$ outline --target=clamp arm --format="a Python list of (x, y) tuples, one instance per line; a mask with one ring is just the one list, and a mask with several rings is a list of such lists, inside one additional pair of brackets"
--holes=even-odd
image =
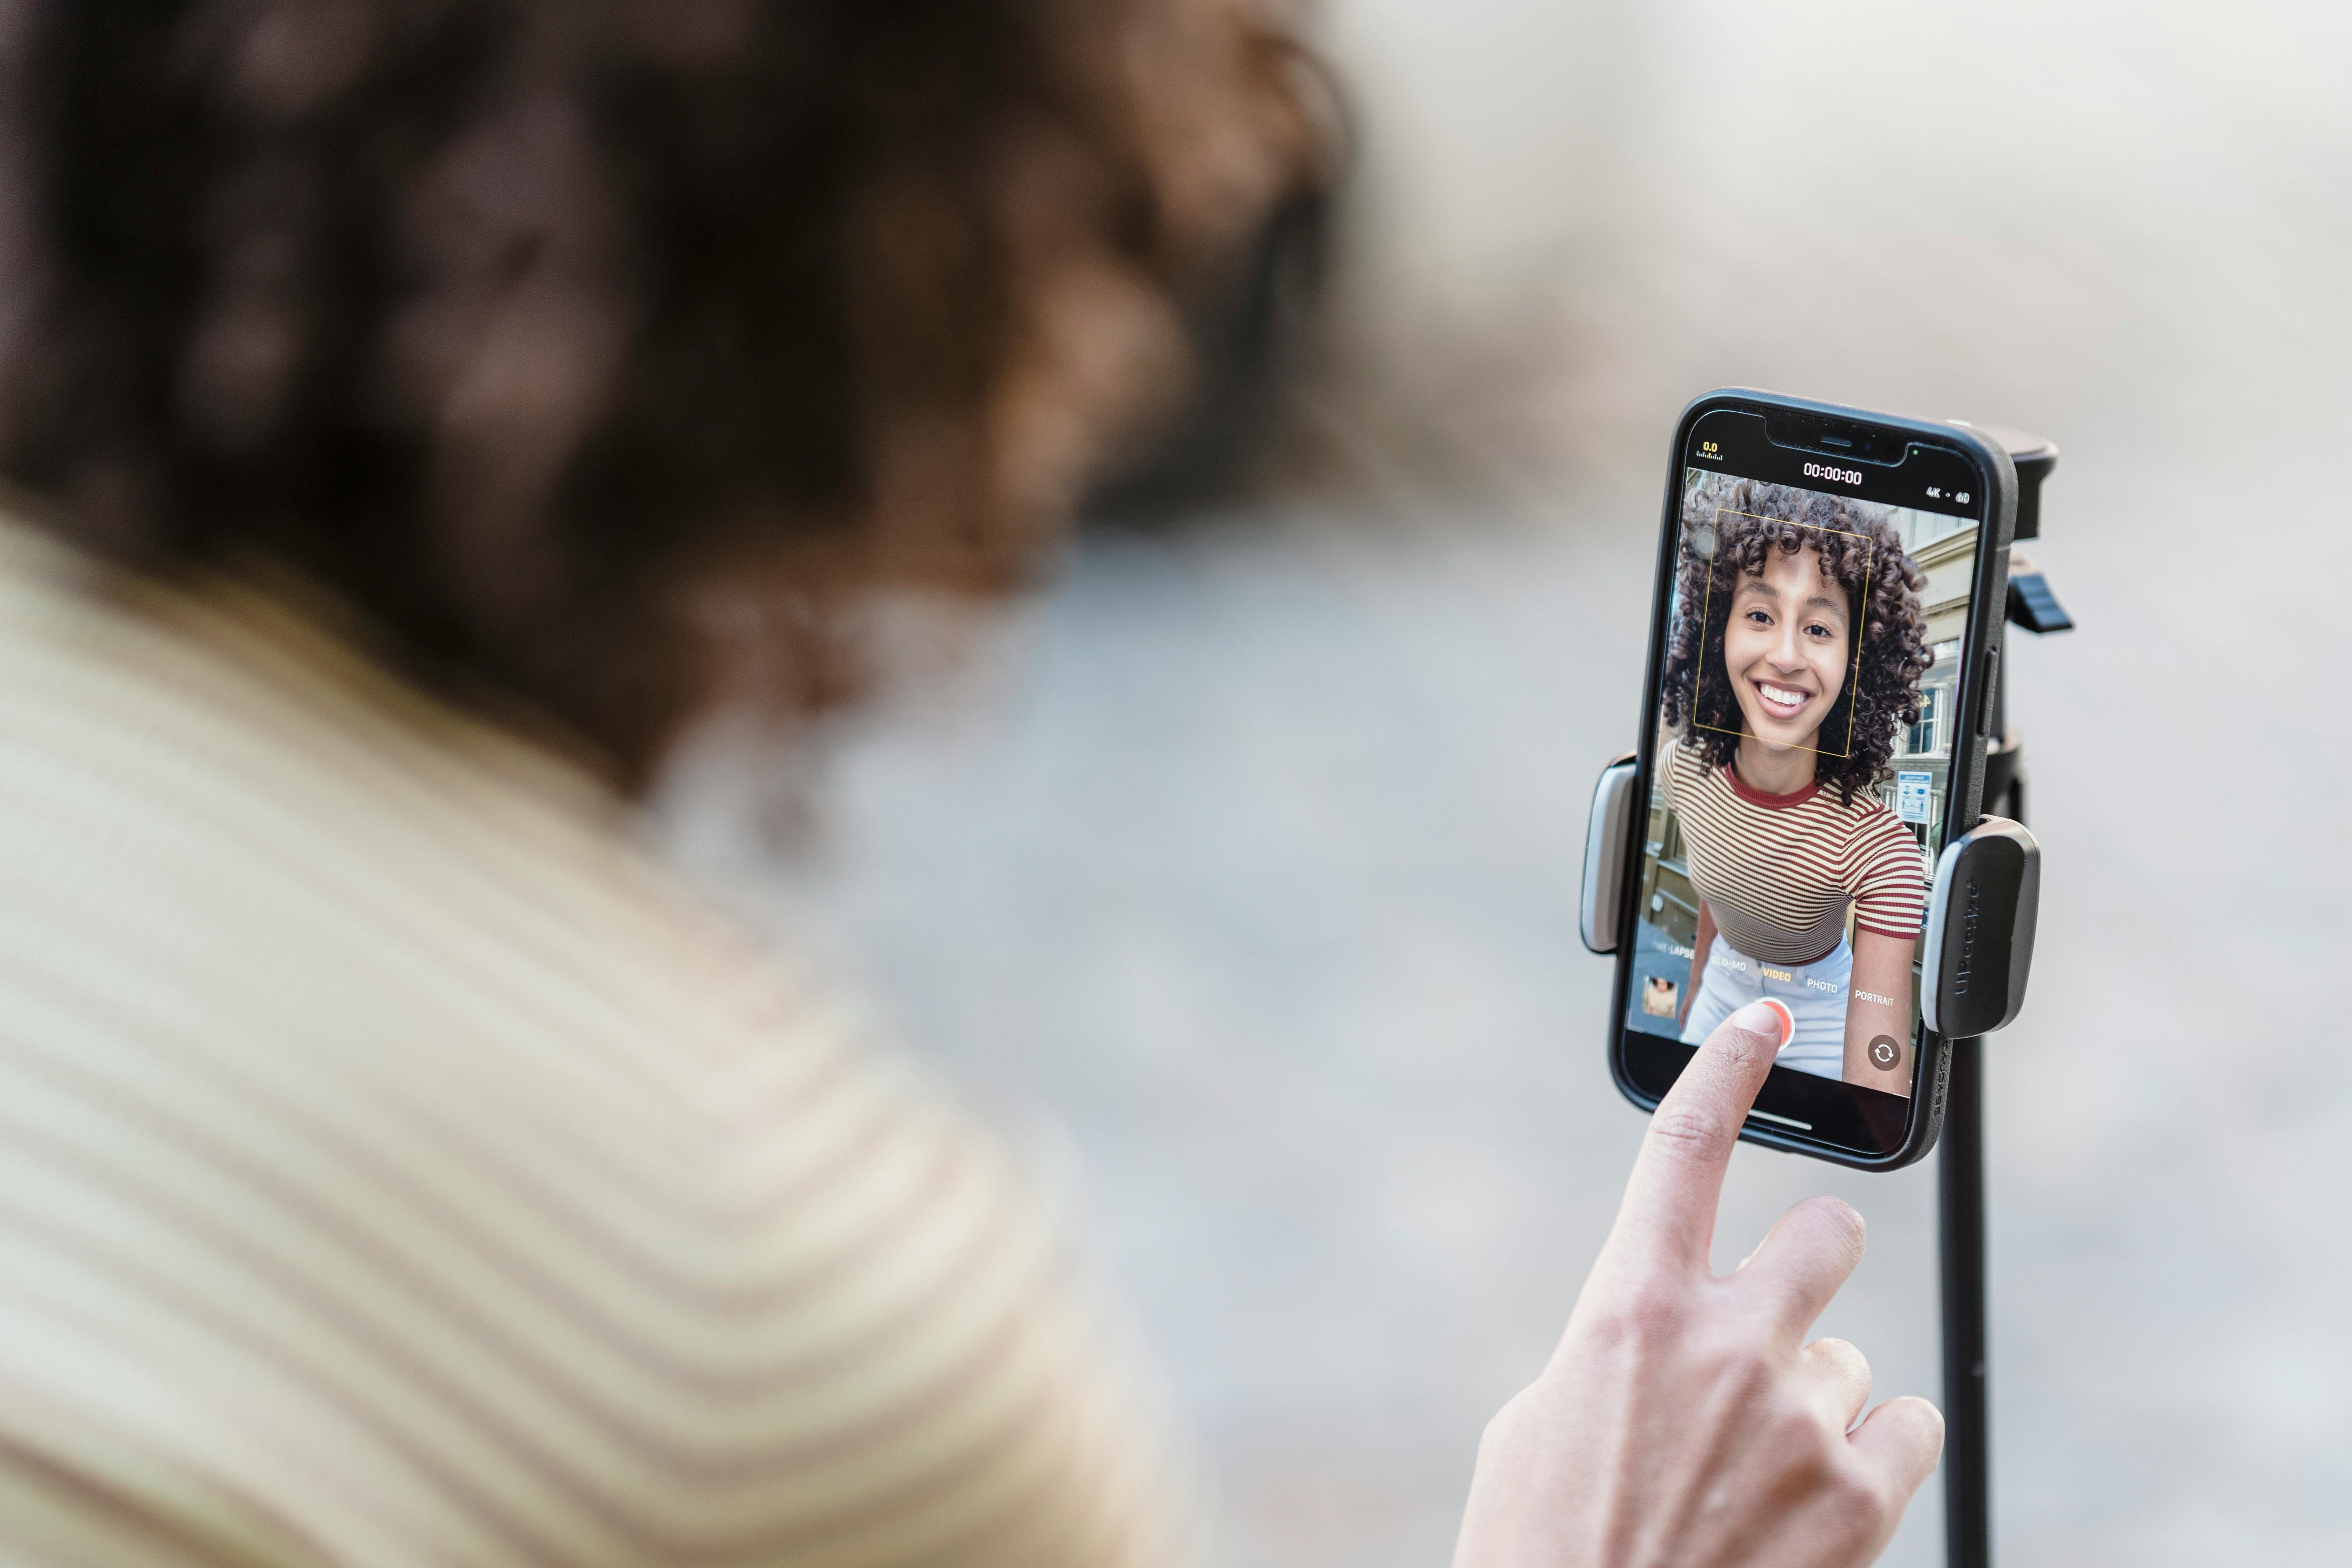
[[(1928, 1028), (1951, 1039), (1987, 1035), (2011, 1024), (2021, 1008), (2031, 967), (2038, 910), (2040, 853), (2035, 838), (2021, 823), (1986, 816), (1946, 848), (1937, 862), (1929, 899), (1920, 992), (1922, 1017)], [(1633, 861), (1628, 845), (1636, 817), (1634, 754), (1627, 752), (1606, 765), (1595, 786), (1589, 817), (1580, 912), (1580, 934), (1587, 949), (1601, 955), (1617, 951)]]
[(1633, 816), (1634, 753), (1628, 752), (1612, 760), (1603, 770), (1594, 791), (1588, 826), (1580, 912), (1580, 933), (1585, 947), (1598, 955), (1617, 950), (1627, 867), (1627, 842)]

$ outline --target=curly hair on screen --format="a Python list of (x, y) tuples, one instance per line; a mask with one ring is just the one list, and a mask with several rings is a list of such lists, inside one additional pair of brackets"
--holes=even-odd
[[(1708, 476), (1686, 491), (1682, 520), (1684, 546), (1677, 583), (1679, 605), (1662, 673), (1664, 718), (1711, 767), (1730, 765), (1738, 750), (1742, 717), (1724, 660), (1725, 636), (1734, 590), (1742, 575), (1760, 574), (1772, 552), (1819, 551), (1824, 574), (1845, 590), (1851, 625), (1860, 627), (1859, 658), (1822, 725), (1816, 779), (1839, 789), (1842, 804), (1888, 778), (1898, 727), (1918, 721), (1920, 679), (1932, 663), (1918, 593), (1927, 580), (1906, 555), (1884, 508), (1792, 487)], [(1714, 535), (1712, 553), (1699, 552), (1703, 529)], [(1848, 754), (1837, 755), (1851, 721)]]
[(330, 591), (397, 663), (437, 689), (506, 712), (550, 719), (640, 785), (686, 721), (721, 699), (803, 713), (840, 700), (857, 680), (842, 625), (878, 588), (993, 593), (1023, 581), (1097, 454), (1181, 369), (1180, 300), (1269, 204), (1315, 177), (1321, 138), (1294, 47), (1244, 0), (26, 0), (8, 18), (0, 138), (0, 469), (47, 503), (47, 526), (149, 573), (276, 562)]

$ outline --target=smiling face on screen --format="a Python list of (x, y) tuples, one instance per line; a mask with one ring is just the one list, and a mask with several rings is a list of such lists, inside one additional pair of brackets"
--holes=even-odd
[(1744, 720), (1744, 731), (1769, 747), (1818, 749), (1821, 726), (1843, 689), (1851, 658), (1850, 610), (1843, 589), (1822, 573), (1819, 552), (1809, 547), (1791, 552), (1773, 550), (1760, 573), (1744, 574), (1736, 589), (1724, 637), (1724, 662)]

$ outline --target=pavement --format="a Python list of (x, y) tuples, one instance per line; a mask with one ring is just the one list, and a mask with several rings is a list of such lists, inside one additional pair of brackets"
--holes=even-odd
[[(1087, 534), (1059, 581), (923, 697), (888, 708), (839, 744), (824, 771), (815, 837), (772, 863), (736, 850), (688, 790), (684, 859), (835, 966), (920, 1052), (1062, 1173), (1077, 1226), (1150, 1344), (1200, 1468), (1216, 1562), (1251, 1568), (1400, 1568), (1445, 1560), (1483, 1420), (1541, 1363), (1605, 1226), (1643, 1122), (1612, 1089), (1601, 1054), (1610, 973), (1575, 937), (1584, 805), (1595, 770), (1634, 735), (1654, 500), (1634, 481), (1355, 506), (1266, 506), (1165, 532)], [(2341, 819), (2352, 751), (2334, 690), (2340, 488), (2296, 451), (2213, 463), (2096, 441), (2073, 447), (2050, 488), (2040, 560), (2082, 629), (2011, 647), (2012, 720), (2028, 736), (2034, 822), (2047, 854), (2040, 949), (2024, 1018), (1990, 1047), (1996, 1525), (2004, 1564), (2339, 1563), (2352, 1559), (2351, 1055), (2339, 1046), (2329, 986), (2346, 970), (2352, 847)], [(1937, 1391), (1933, 1164), (1877, 1177), (1747, 1148), (1735, 1158), (1715, 1250), (1728, 1268), (1790, 1202), (1836, 1192), (1868, 1217), (1869, 1257), (1819, 1328), (1864, 1347), (1884, 1394)], [(1912, 1568), (1940, 1562), (1939, 1503), (1931, 1485), (1885, 1561)]]
[[(2032, 825), (2046, 848), (2039, 954), (2023, 1018), (1989, 1047), (1995, 1531), (2005, 1568), (2352, 1563), (2352, 1072), (2332, 988), (2352, 967), (2352, 742), (2341, 702), (2351, 215), (2352, 100), (2340, 82), (2352, 12), (2312, 4), (1919, 6), (1348, 0), (1328, 27), (1367, 132), (1348, 223), (1340, 376), (1307, 411), (1366, 477), (1347, 502), (1265, 504), (1161, 532), (1087, 532), (1053, 588), (845, 738), (811, 777), (815, 830), (779, 858), (728, 826), (741, 791), (681, 789), (669, 816), (681, 860), (782, 940), (817, 950), (923, 1056), (1036, 1152), (1151, 1349), (1198, 1462), (1215, 1562), (1244, 1568), (1401, 1568), (1444, 1562), (1482, 1422), (1543, 1360), (1611, 1215), (1643, 1121), (1611, 1088), (1601, 1054), (1610, 971), (1575, 936), (1582, 826), (1594, 770), (1633, 741), (1660, 450), (1684, 397), (1727, 382), (2033, 427), (2063, 447), (2034, 553), (2082, 629), (2011, 647), (2011, 720), (2028, 737)], [(1733, 1161), (1716, 1255), (1727, 1267), (1797, 1198), (1836, 1192), (1868, 1217), (1869, 1258), (1820, 1327), (1864, 1347), (1884, 1394), (1937, 1389), (1933, 1165), (1875, 1178), (1747, 1149)], [(1941, 1561), (1932, 1487), (1885, 1559), (1906, 1568)]]

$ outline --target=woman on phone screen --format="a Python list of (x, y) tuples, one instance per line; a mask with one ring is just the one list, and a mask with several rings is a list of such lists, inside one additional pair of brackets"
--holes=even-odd
[(1741, 481), (1706, 484), (1686, 502), (1679, 618), (1664, 669), (1663, 711), (1674, 741), (1661, 749), (1660, 783), (1682, 826), (1699, 916), (1682, 1039), (1695, 1043), (1738, 1008), (1760, 997), (1779, 1001), (1794, 1024), (1778, 1065), (1896, 1093), (1907, 1093), (1912, 1037), (1912, 961), (1926, 897), (1918, 844), (1910, 828), (1877, 798), (1900, 724), (1916, 721), (1919, 679), (1930, 664), (1917, 595), (1926, 581), (1906, 556), (1885, 509), (1790, 487)]

